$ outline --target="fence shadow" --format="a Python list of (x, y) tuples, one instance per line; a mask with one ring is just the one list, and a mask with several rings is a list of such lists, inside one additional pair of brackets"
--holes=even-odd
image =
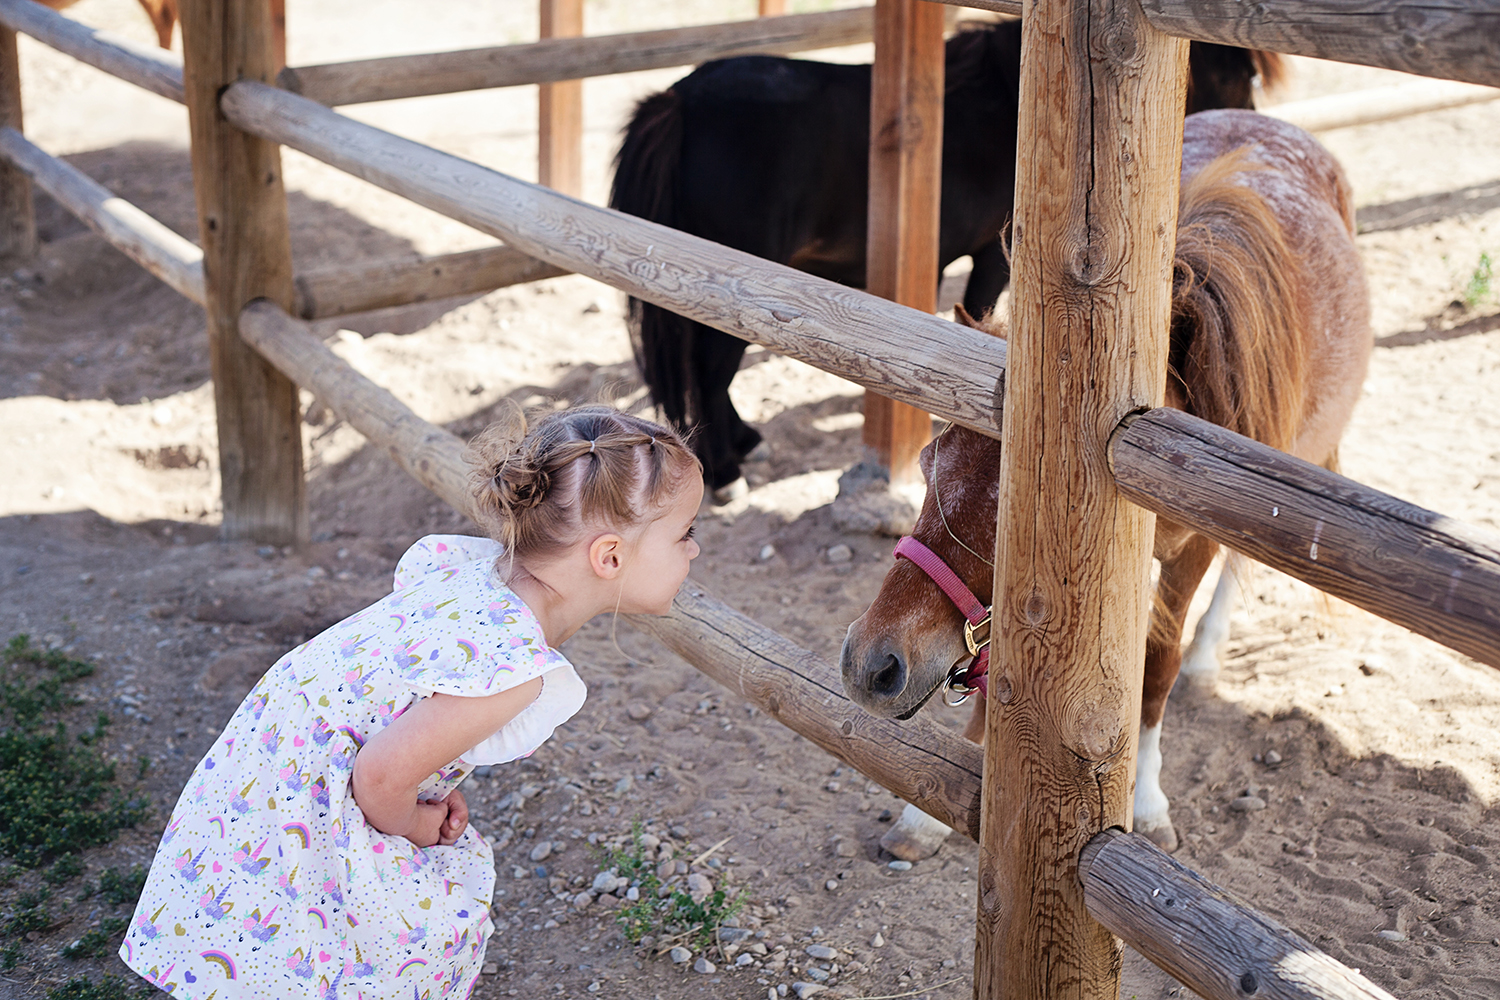
[(1356, 211), (1357, 231), (1360, 235), (1414, 227), (1448, 219), (1480, 215), (1500, 207), (1500, 179), (1449, 191), (1440, 192), (1382, 204), (1364, 206)]

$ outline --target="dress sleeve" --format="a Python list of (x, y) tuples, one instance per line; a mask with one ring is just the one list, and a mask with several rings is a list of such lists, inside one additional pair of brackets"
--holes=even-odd
[(489, 538), (463, 535), (428, 535), (420, 539), (409, 548), (399, 561), (394, 574), (394, 590), (399, 591), (432, 574), (482, 559), (496, 559), (505, 552), (503, 546)]
[(537, 698), (505, 726), (483, 742), (461, 756), (460, 760), (471, 765), (486, 765), (506, 763), (530, 755), (553, 734), (556, 728), (576, 714), (583, 704), (587, 693), (585, 685), (569, 664), (549, 670), (543, 674), (543, 688)]

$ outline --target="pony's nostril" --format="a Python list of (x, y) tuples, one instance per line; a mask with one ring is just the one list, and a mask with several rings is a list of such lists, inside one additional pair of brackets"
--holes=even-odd
[(896, 655), (888, 654), (882, 667), (871, 676), (870, 685), (872, 693), (882, 697), (891, 697), (901, 692), (906, 683), (906, 669), (904, 664)]

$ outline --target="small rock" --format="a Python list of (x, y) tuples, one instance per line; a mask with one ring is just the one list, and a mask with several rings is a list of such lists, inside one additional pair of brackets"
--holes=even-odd
[(319, 579), (327, 577), (328, 573), (323, 567), (314, 565), (307, 570), (306, 575), (309, 579)]
[(773, 544), (767, 543), (761, 547), (758, 554), (759, 560), (763, 562), (768, 561), (776, 555), (777, 550)]
[(1269, 766), (1274, 766), (1280, 764), (1284, 758), (1275, 750), (1269, 750), (1264, 757), (1264, 762)]
[(1391, 929), (1388, 929), (1377, 932), (1377, 936), (1385, 940), (1396, 942), (1407, 940), (1407, 935), (1399, 931)]
[(524, 868), (519, 866), (514, 866), (512, 872), (512, 878), (519, 880), (529, 878), (532, 874)]
[(549, 919), (543, 924), (543, 928), (549, 930), (558, 928), (560, 925), (555, 919)]
[(585, 891), (577, 893), (572, 899), (572, 904), (576, 909), (581, 910), (586, 909), (593, 901), (593, 897), (589, 892)]
[(79, 582), (85, 584), (93, 583), (95, 578), (93, 572), (85, 572), (79, 575)]
[(835, 846), (835, 855), (842, 858), (853, 858), (858, 856), (858, 846), (854, 841), (845, 839), (839, 841)]
[(598, 981), (592, 981), (587, 988), (587, 991), (591, 993), (598, 993), (602, 988), (602, 984)]
[(494, 975), (498, 973), (499, 967), (497, 963), (491, 962), (487, 962), (482, 966), (481, 973), (485, 975)]
[(808, 967), (805, 971), (810, 978), (820, 983), (828, 980), (830, 976), (829, 972), (817, 967)]
[(695, 962), (693, 967), (695, 972), (702, 974), (710, 974), (716, 972), (716, 965), (704, 957), (700, 956)]
[(639, 888), (632, 885), (626, 892), (625, 899), (630, 902), (635, 902), (639, 900), (640, 896)]
[(677, 946), (670, 949), (669, 956), (672, 962), (676, 964), (683, 964), (689, 961), (692, 957), (692, 952), (682, 946)]
[(623, 794), (630, 791), (633, 786), (634, 780), (632, 775), (628, 774), (618, 780), (613, 787), (616, 794)]
[(171, 423), (174, 418), (173, 410), (168, 405), (158, 405), (152, 409), (150, 420), (153, 424), (159, 427), (163, 427)]
[(618, 875), (612, 869), (598, 873), (590, 884), (593, 891), (600, 894), (607, 894), (615, 892), (619, 888), (629, 884), (629, 880)]
[(693, 873), (688, 876), (687, 883), (688, 892), (694, 903), (702, 903), (714, 890), (713, 882), (706, 876), (699, 873)]
[(901, 872), (909, 871), (913, 867), (911, 862), (903, 860), (893, 860), (886, 865), (890, 871)]
[(627, 708), (627, 714), (630, 719), (637, 722), (641, 722), (650, 718), (653, 712), (651, 707), (641, 702), (632, 702)]
[(1264, 799), (1254, 795), (1245, 795), (1230, 801), (1229, 808), (1233, 811), (1244, 813), (1255, 812), (1265, 809), (1267, 805)]
[(734, 963), (736, 967), (742, 967), (747, 966), (753, 963), (754, 959), (752, 955), (748, 953), (740, 953)]
[(884, 947), (886, 943), (886, 941), (881, 933), (877, 932), (871, 941), (871, 946), (878, 949)]
[(830, 879), (825, 882), (825, 890), (830, 892), (835, 891), (839, 888), (839, 883), (837, 879)]
[(840, 543), (830, 547), (827, 551), (827, 557), (829, 562), (833, 564), (838, 564), (850, 562), (853, 558), (853, 550), (846, 544)]
[(719, 930), (719, 939), (725, 945), (733, 945), (741, 943), (752, 937), (754, 933), (751, 929), (725, 926)]
[(595, 314), (600, 312), (601, 308), (597, 302), (591, 301), (583, 308), (582, 312), (585, 314)]
[(792, 990), (800, 1000), (805, 1000), (810, 997), (826, 990), (824, 986), (814, 983), (800, 981), (792, 983)]
[(824, 961), (830, 961), (838, 958), (838, 950), (827, 945), (819, 944), (807, 945), (805, 949), (806, 954), (817, 960)]
[(835, 780), (830, 780), (825, 785), (825, 790), (832, 793), (836, 793), (840, 791), (841, 787), (841, 783)]
[(533, 847), (529, 854), (529, 859), (533, 862), (540, 862), (549, 857), (552, 852), (552, 843), (549, 841), (541, 841)]

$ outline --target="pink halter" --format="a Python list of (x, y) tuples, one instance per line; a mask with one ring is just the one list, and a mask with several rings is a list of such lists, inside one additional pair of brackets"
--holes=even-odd
[[(946, 680), (946, 686), (951, 690), (963, 692), (959, 703), (975, 690), (987, 695), (987, 680), (991, 619), (991, 608), (983, 605), (941, 558), (912, 536), (902, 536), (894, 550), (894, 555), (912, 562), (932, 579), (965, 616), (964, 637), (968, 651), (974, 658), (967, 668), (954, 668)], [(982, 630), (982, 637), (976, 637), (976, 630)]]

